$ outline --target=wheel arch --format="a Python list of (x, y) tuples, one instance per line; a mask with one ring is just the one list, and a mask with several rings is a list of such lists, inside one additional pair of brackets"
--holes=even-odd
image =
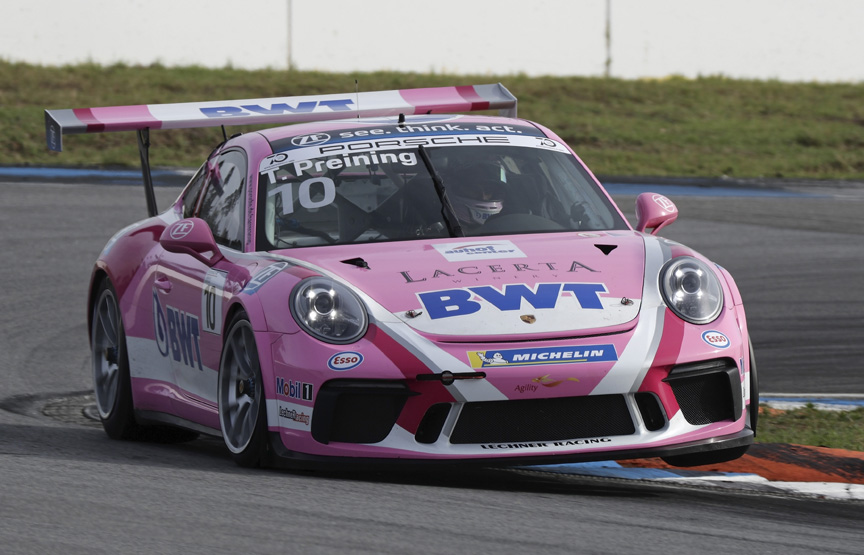
[[(105, 266), (97, 263), (92, 272), (88, 291), (87, 310), (87, 327), (88, 339), (92, 342), (93, 309), (97, 298), (97, 294), (103, 282), (110, 279), (108, 272)], [(120, 315), (122, 317), (122, 311)]]

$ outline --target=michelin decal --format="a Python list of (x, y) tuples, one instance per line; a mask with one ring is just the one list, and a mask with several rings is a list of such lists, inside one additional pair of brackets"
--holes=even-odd
[(493, 351), (471, 351), (467, 353), (471, 366), (476, 369), (505, 366), (528, 366), (552, 364), (566, 364), (600, 362), (609, 362), (618, 360), (617, 353), (613, 344), (600, 344), (596, 345), (549, 347), (497, 350)]

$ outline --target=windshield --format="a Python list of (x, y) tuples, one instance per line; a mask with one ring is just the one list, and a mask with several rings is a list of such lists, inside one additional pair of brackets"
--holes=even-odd
[[(436, 146), (435, 138), (420, 137), (408, 148), (402, 140), (398, 146), (369, 149), (369, 143), (344, 143), (335, 148), (305, 148), (275, 154), (262, 161), (259, 177), (259, 251), (322, 245), (449, 237), (460, 232), (466, 236), (518, 234), (547, 232), (627, 229), (627, 225), (570, 152), (561, 144), (544, 137), (497, 136), (479, 144), (464, 142), (456, 146)], [(424, 148), (429, 160), (422, 158), (419, 146)], [(437, 188), (433, 176), (437, 174), (440, 179)]]

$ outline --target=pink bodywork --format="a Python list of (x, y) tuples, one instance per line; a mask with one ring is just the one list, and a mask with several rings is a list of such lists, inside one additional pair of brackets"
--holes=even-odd
[[(218, 323), (223, 326), (235, 309), (243, 308), (255, 328), (266, 395), (269, 430), (279, 433), (287, 450), (318, 456), (434, 459), (515, 457), (650, 449), (736, 434), (743, 431), (749, 397), (749, 357), (746, 322), (738, 291), (726, 271), (718, 270), (726, 302), (719, 319), (704, 327), (682, 321), (664, 306), (655, 276), (666, 259), (686, 255), (706, 260), (686, 247), (640, 232), (652, 228), (654, 233), (674, 220), (678, 209), (662, 195), (643, 195), (637, 203), (638, 230), (601, 231), (423, 240), (254, 252), (256, 226), (249, 224), (244, 253), (216, 247), (203, 221), (182, 218), (182, 198), (165, 213), (135, 225), (114, 237), (98, 260), (95, 276), (108, 275), (119, 294), (129, 349), (134, 401), (138, 410), (171, 414), (219, 433), (215, 387), (224, 329), (208, 329), (201, 289), (217, 278)], [(432, 404), (616, 394), (625, 394), (636, 417), (632, 394), (651, 391), (658, 396), (669, 422), (662, 429), (587, 441), (495, 445), (451, 444), (444, 437), (432, 444), (419, 444), (412, 437)], [(318, 443), (310, 434), (315, 402), (292, 395), (292, 384), (311, 384), (315, 391), (330, 380), (346, 377), (404, 381), (413, 392), (387, 439), (376, 444)], [(368, 309), (370, 324), (365, 337), (349, 345), (325, 344), (302, 331), (289, 313), (290, 292), (301, 279), (322, 274), (352, 286)], [(683, 417), (669, 385), (663, 381), (672, 366), (725, 356), (737, 363), (743, 388), (742, 411), (735, 420), (692, 426)], [(250, 160), (257, 161), (271, 153), (269, 139), (370, 125), (362, 122), (344, 121), (296, 125), (240, 138)], [(458, 380), (451, 385), (417, 378), (428, 373), (485, 371), (485, 379)], [(489, 353), (511, 352), (515, 349), (534, 349), (538, 359), (523, 358), (525, 364), (492, 364)], [(464, 259), (465, 249), (514, 245), (520, 257), (480, 256)], [(494, 299), (512, 289), (525, 293), (519, 306), (504, 309), (482, 296)], [(278, 262), (286, 265), (255, 292), (245, 289), (257, 275)], [(75, 112), (86, 125), (110, 125), (110, 112)], [(248, 187), (246, 218), (256, 222), (256, 187)], [(459, 315), (453, 292), (462, 292), (474, 313)], [(459, 121), (507, 125), (511, 118), (465, 118)], [(468, 91), (454, 90), (454, 102), (483, 102)], [(257, 164), (250, 162), (247, 183), (257, 183)], [(341, 262), (359, 256), (369, 265), (366, 269)], [(528, 295), (544, 295), (548, 305), (534, 306)], [(570, 362), (557, 363), (549, 356), (561, 356)], [(715, 337), (727, 340), (721, 345), (709, 342)]]

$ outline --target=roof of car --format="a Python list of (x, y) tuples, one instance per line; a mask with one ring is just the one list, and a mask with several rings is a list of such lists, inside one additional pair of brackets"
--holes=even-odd
[[(397, 127), (404, 129), (404, 134), (435, 134), (445, 132), (473, 131), (476, 129), (454, 129), (453, 126), (487, 125), (499, 127), (496, 132), (507, 132), (504, 126), (508, 126), (515, 133), (545, 134), (536, 124), (527, 120), (497, 116), (460, 115), (454, 114), (428, 114), (426, 115), (404, 116), (404, 124), (399, 124), (400, 116), (368, 118), (359, 118), (302, 123), (270, 128), (259, 131), (266, 139), (272, 142), (283, 139), (319, 133), (328, 133), (334, 131), (343, 131), (347, 133), (354, 131), (382, 129), (382, 135)], [(354, 135), (358, 139), (376, 134)]]

